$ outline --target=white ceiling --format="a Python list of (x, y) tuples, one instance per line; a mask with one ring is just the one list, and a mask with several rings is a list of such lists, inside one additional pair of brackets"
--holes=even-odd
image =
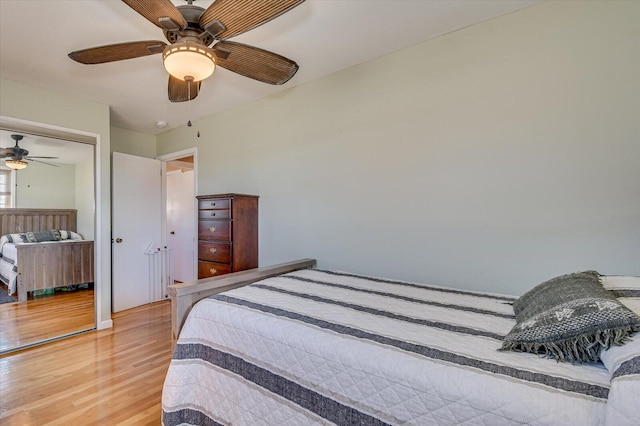
[[(184, 125), (187, 121), (220, 112), (373, 59), (437, 36), (535, 4), (535, 0), (309, 0), (280, 17), (233, 39), (237, 41), (275, 52), (296, 61), (301, 70), (284, 86), (272, 86), (240, 76), (219, 67), (212, 77), (204, 81), (199, 96), (190, 103), (170, 103), (167, 98), (167, 75), (159, 55), (99, 65), (81, 65), (69, 59), (66, 54), (73, 51), (101, 45), (142, 40), (164, 40), (162, 31), (122, 2), (114, 0), (65, 0), (0, 0), (0, 78), (58, 90), (79, 98), (111, 105), (111, 125), (151, 134), (167, 130), (157, 128), (155, 124), (160, 120), (168, 122), (170, 128)], [(212, 0), (198, 0), (195, 5), (207, 8)], [(187, 4), (179, 0), (172, 0), (175, 5)]]
[(75, 164), (92, 162), (94, 157), (94, 146), (89, 144), (73, 142), (66, 140), (29, 134), (24, 132), (20, 132), (4, 130), (0, 130), (0, 147), (4, 148), (14, 146), (15, 142), (10, 135), (15, 133), (23, 135), (25, 137), (19, 142), (19, 146), (29, 151), (29, 156), (43, 156), (58, 157), (53, 159), (42, 159), (39, 161), (55, 164)]

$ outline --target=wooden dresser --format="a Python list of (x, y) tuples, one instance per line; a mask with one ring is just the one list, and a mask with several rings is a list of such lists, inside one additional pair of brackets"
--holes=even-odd
[(198, 203), (198, 278), (205, 278), (258, 267), (258, 196), (237, 194), (197, 195)]

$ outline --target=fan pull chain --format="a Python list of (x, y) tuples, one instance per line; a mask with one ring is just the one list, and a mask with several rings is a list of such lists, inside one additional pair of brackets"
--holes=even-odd
[[(188, 84), (188, 97), (189, 111), (189, 115), (192, 115), (191, 98), (190, 91), (191, 93), (191, 85), (193, 81), (193, 78), (189, 77), (191, 78), (185, 78)], [(192, 123), (190, 119), (189, 118), (187, 125), (188, 127), (192, 127)], [(199, 139), (200, 135), (200, 134), (199, 130), (197, 130), (197, 136)]]
[[(189, 115), (191, 115), (191, 95), (190, 97), (191, 85), (192, 79), (187, 79), (188, 89), (188, 103)], [(192, 125), (191, 121), (189, 118), (187, 125), (189, 127), (193, 126)]]

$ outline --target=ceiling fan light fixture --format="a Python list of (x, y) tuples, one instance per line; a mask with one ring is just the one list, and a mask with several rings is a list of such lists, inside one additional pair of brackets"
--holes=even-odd
[(190, 40), (185, 36), (183, 39), (165, 48), (163, 54), (163, 61), (165, 68), (169, 74), (183, 81), (200, 81), (209, 77), (213, 74), (216, 64), (214, 50), (202, 44), (198, 39)]
[(5, 162), (6, 166), (12, 169), (16, 170), (20, 170), (26, 168), (28, 164), (26, 161), (17, 159), (6, 159)]

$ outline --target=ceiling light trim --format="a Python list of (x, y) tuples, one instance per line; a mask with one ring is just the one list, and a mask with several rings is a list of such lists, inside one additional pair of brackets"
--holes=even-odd
[(183, 39), (165, 48), (163, 54), (163, 61), (165, 68), (169, 74), (183, 81), (201, 81), (211, 76), (215, 70), (216, 64), (214, 50), (204, 45), (197, 39), (189, 37), (184, 37)]
[(28, 163), (26, 161), (18, 159), (6, 159), (5, 161), (5, 165), (10, 168), (14, 170), (21, 170), (27, 167)]

